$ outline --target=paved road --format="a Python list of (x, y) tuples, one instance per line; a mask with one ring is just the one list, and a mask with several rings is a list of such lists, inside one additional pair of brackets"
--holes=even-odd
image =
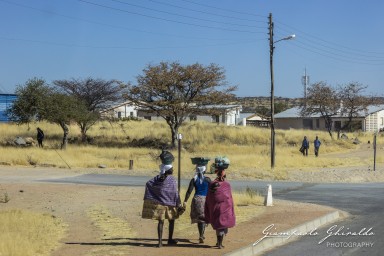
[[(384, 183), (366, 184), (315, 184), (295, 182), (275, 182), (253, 181), (230, 181), (234, 189), (242, 190), (248, 187), (264, 192), (268, 184), (272, 184), (274, 198), (319, 204), (335, 207), (350, 213), (351, 217), (316, 230), (317, 233), (313, 235), (293, 235), (291, 243), (264, 254), (270, 256), (311, 255), (354, 255), (364, 256), (367, 255), (384, 255)], [(143, 186), (150, 177), (139, 177), (119, 175), (110, 175), (89, 174), (79, 176), (45, 180), (51, 182), (107, 185), (124, 186)], [(341, 227), (345, 227), (337, 233), (340, 235), (334, 235), (326, 238), (331, 233), (335, 234)], [(182, 180), (183, 185), (188, 185), (188, 180)], [(348, 232), (354, 232), (358, 235), (348, 235)], [(275, 232), (283, 232), (283, 230), (275, 230)], [(325, 238), (323, 243), (318, 243)], [(294, 237), (299, 238), (294, 241)]]
[[(384, 255), (384, 183), (376, 183), (374, 184), (319, 184), (302, 188), (278, 195), (278, 197), (282, 199), (320, 204), (334, 207), (349, 212), (352, 216), (344, 220), (336, 222), (318, 230), (318, 236), (303, 236), (297, 241), (264, 254), (269, 256), (306, 255), (328, 255), (326, 256), (342, 255), (365, 256)], [(337, 235), (331, 236), (322, 243), (318, 244), (323, 238), (327, 237), (331, 233), (335, 234), (338, 229), (344, 227), (340, 233), (348, 234), (348, 232), (359, 232), (363, 230), (359, 235)], [(336, 229), (331, 229), (333, 225), (337, 225)]]

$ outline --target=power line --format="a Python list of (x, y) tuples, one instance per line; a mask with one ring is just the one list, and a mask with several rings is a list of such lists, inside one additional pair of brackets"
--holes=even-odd
[(40, 12), (45, 13), (72, 20), (76, 20), (87, 23), (92, 24), (118, 29), (137, 32), (142, 33), (157, 35), (168, 37), (172, 37), (188, 39), (208, 40), (215, 41), (222, 41), (233, 40), (233, 38), (229, 39), (224, 38), (220, 38), (214, 37), (216, 38), (199, 37), (185, 36), (177, 34), (173, 34), (150, 31), (146, 30), (142, 30), (134, 28), (130, 28), (118, 25), (109, 24), (77, 17), (73, 16), (65, 15), (55, 12), (47, 10), (41, 9), (26, 5), (16, 3), (5, 0), (0, 0), (2, 2), (3, 2), (23, 8), (29, 9)]
[[(249, 44), (253, 44), (256, 40), (250, 40), (239, 42), (234, 42), (211, 44), (204, 44), (184, 46), (176, 46), (174, 45), (150, 47), (141, 47), (119, 46), (103, 46), (87, 45), (83, 45), (68, 43), (57, 42), (37, 40), (26, 39), (18, 38), (14, 38), (0, 37), (0, 40), (15, 41), (25, 42), (59, 46), (74, 48), (83, 48), (106, 49), (123, 49), (140, 50), (163, 49), (182, 49), (195, 48), (210, 47), (227, 46), (238, 45)], [(259, 39), (260, 41), (265, 39)]]
[(263, 32), (259, 32), (243, 30), (234, 29), (217, 27), (203, 25), (191, 23), (180, 21), (173, 20), (165, 18), (162, 18), (150, 15), (134, 12), (113, 7), (95, 3), (84, 0), (77, 0), (86, 4), (97, 6), (103, 8), (121, 12), (140, 16), (153, 19), (165, 21), (175, 23), (192, 26), (211, 29), (236, 32), (245, 33), (249, 33), (253, 34), (258, 33), (265, 33)]
[(267, 18), (267, 16), (263, 15), (258, 15), (253, 13), (243, 12), (232, 10), (230, 9), (220, 8), (216, 6), (214, 6), (203, 4), (197, 3), (193, 1), (187, 0), (179, 0), (181, 1), (190, 3), (195, 5), (202, 6), (214, 9), (215, 10), (219, 10), (231, 13), (235, 13), (243, 15), (253, 16), (254, 17), (258, 17)]
[(260, 23), (265, 23), (265, 21), (248, 19), (244, 18), (236, 17), (235, 16), (223, 15), (216, 13), (209, 12), (193, 9), (184, 7), (177, 5), (166, 3), (160, 1), (154, 0), (146, 0), (148, 1), (163, 5), (170, 6), (172, 7), (190, 11), (199, 13), (206, 14), (218, 17), (224, 18), (228, 18), (238, 20), (253, 22)]
[(109, 0), (111, 1), (122, 4), (132, 6), (139, 8), (156, 12), (163, 13), (180, 17), (192, 19), (200, 21), (202, 21), (220, 24), (227, 25), (244, 27), (255, 28), (261, 28), (263, 27), (258, 27), (253, 25), (249, 25), (239, 24), (224, 22), (213, 20), (206, 19), (200, 18), (195, 17), (191, 16), (184, 15), (171, 12), (159, 10), (152, 8), (147, 7), (135, 4), (133, 4), (125, 2), (118, 0)]
[[(307, 51), (315, 53), (322, 56), (327, 57), (341, 61), (348, 62), (352, 61), (356, 63), (372, 65), (384, 65), (384, 58), (368, 55), (358, 54), (354, 54), (345, 50), (332, 47), (328, 47), (328, 46), (320, 43), (320, 44), (315, 41), (308, 39), (300, 34), (297, 38), (298, 39), (291, 43), (297, 47), (297, 48), (301, 48)], [(283, 33), (278, 33), (281, 34)]]
[(384, 52), (377, 52), (365, 51), (360, 49), (356, 49), (350, 48), (344, 45), (328, 41), (316, 36), (310, 34), (288, 25), (281, 22), (277, 22), (283, 26), (288, 27), (292, 30), (299, 32), (303, 35), (305, 35), (311, 38), (314, 38), (314, 41), (318, 44), (319, 41), (323, 42), (329, 45), (333, 45), (340, 48), (347, 50), (356, 54), (356, 53), (362, 55), (367, 54), (371, 54), (378, 55), (376, 54), (383, 55), (384, 55)]

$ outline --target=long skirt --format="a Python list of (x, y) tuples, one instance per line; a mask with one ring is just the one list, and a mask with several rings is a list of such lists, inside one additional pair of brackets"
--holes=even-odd
[(142, 218), (146, 219), (159, 220), (165, 220), (163, 219), (173, 220), (177, 219), (179, 216), (178, 212), (177, 207), (173, 206), (165, 206), (151, 200), (144, 200), (143, 208), (142, 213)]
[(205, 196), (194, 196), (191, 203), (191, 211), (190, 213), (191, 223), (205, 223), (204, 212), (204, 210), (206, 198)]

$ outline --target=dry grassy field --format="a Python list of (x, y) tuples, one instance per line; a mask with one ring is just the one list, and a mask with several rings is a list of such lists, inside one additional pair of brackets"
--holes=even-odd
[[(193, 166), (190, 157), (203, 156), (213, 158), (218, 155), (226, 155), (231, 161), (231, 171), (238, 177), (252, 178), (287, 179), (289, 170), (312, 168), (327, 168), (372, 165), (373, 159), (373, 153), (363, 158), (357, 156), (352, 153), (360, 146), (353, 144), (353, 140), (357, 138), (365, 145), (373, 142), (373, 133), (346, 133), (348, 139), (339, 140), (330, 138), (327, 132), (304, 130), (276, 130), (276, 159), (275, 170), (271, 173), (270, 166), (270, 130), (261, 128), (236, 126), (226, 126), (203, 122), (187, 122), (178, 131), (183, 134), (181, 156), (181, 165), (184, 172), (193, 171)], [(47, 166), (62, 168), (96, 168), (101, 165), (110, 169), (121, 170), (129, 170), (129, 160), (133, 160), (133, 173), (138, 172), (145, 174), (150, 174), (157, 170), (159, 162), (157, 157), (160, 153), (161, 146), (169, 144), (170, 140), (170, 131), (165, 122), (135, 121), (105, 122), (93, 126), (88, 132), (89, 142), (85, 144), (80, 142), (80, 132), (77, 126), (70, 125), (70, 141), (67, 150), (60, 150), (60, 146), (63, 132), (58, 125), (46, 123), (35, 123), (28, 125), (0, 124), (0, 145), (1, 165), (24, 165)], [(37, 127), (43, 128), (46, 136), (43, 149), (39, 148), (35, 144), (30, 147), (20, 147), (8, 146), (19, 136), (24, 138), (31, 137), (35, 140)], [(298, 150), (304, 135), (312, 142), (317, 134), (322, 142), (319, 158), (315, 158), (312, 143), (308, 157), (303, 157)], [(384, 138), (380, 133), (377, 137), (378, 149), (382, 150)], [(377, 154), (377, 163), (384, 163), (383, 154)], [(173, 155), (177, 155), (177, 150), (173, 150)], [(343, 158), (337, 155), (343, 153)]]
[[(143, 192), (142, 188), (65, 185), (32, 184), (12, 181), (0, 183), (0, 223), (3, 228), (0, 237), (0, 255), (51, 255), (55, 256), (72, 255), (134, 255), (138, 251), (147, 255), (167, 255), (165, 251), (155, 251), (155, 223), (140, 221), (140, 210)], [(179, 132), (183, 134), (181, 156), (182, 178), (192, 178), (193, 168), (190, 157), (204, 156), (213, 158), (218, 155), (227, 155), (231, 161), (229, 172), (230, 179), (249, 179), (288, 180), (314, 182), (351, 182), (384, 181), (383, 171), (371, 172), (373, 159), (372, 148), (373, 134), (363, 133), (346, 134), (349, 139), (339, 140), (332, 140), (327, 133), (303, 130), (276, 131), (276, 167), (274, 171), (270, 170), (270, 130), (251, 127), (234, 127), (198, 122), (191, 122), (182, 126)], [(28, 125), (0, 124), (0, 165), (16, 169), (21, 166), (33, 166), (38, 168), (54, 169), (52, 173), (70, 173), (74, 175), (91, 172), (126, 174), (152, 176), (158, 173), (160, 147), (170, 142), (170, 132), (165, 122), (133, 121), (124, 122), (101, 122), (88, 131), (90, 139), (86, 144), (79, 142), (80, 130), (74, 125), (70, 126), (70, 142), (66, 150), (59, 150), (63, 131), (56, 125), (45, 123), (35, 123)], [(296, 225), (302, 220), (329, 212), (331, 209), (320, 209), (313, 206), (304, 205), (275, 207), (267, 211), (261, 206), (263, 198), (254, 191), (250, 190), (243, 192), (236, 192), (234, 197), (239, 226), (229, 233), (242, 239), (228, 240), (228, 251), (252, 240), (256, 234), (246, 234), (247, 226), (264, 225), (255, 220), (256, 216), (268, 222)], [(197, 249), (185, 250), (190, 246), (194, 247), (196, 228), (190, 225), (187, 211), (177, 223), (176, 236), (188, 237), (185, 246), (172, 249), (175, 253), (193, 255)], [(298, 149), (304, 135), (312, 141), (317, 134), (322, 142), (319, 157), (315, 158), (312, 145), (309, 157), (303, 157)], [(46, 135), (43, 148), (38, 148), (35, 143), (27, 147), (17, 147), (12, 144), (16, 137), (35, 138), (37, 126), (42, 128)], [(384, 137), (380, 134), (377, 138), (378, 147), (377, 162), (382, 171)], [(202, 255), (219, 255), (217, 251), (200, 248)], [(279, 215), (286, 214), (287, 209), (294, 210), (291, 221)], [(129, 159), (134, 161), (133, 169), (129, 171)], [(357, 138), (362, 142), (358, 146), (352, 142)], [(182, 198), (186, 188), (182, 188)], [(177, 156), (177, 150), (171, 150)], [(102, 164), (107, 168), (98, 168)]]

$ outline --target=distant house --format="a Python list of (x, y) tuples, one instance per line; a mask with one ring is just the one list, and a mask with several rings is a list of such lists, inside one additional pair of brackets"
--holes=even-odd
[[(100, 112), (102, 118), (119, 118), (117, 119), (126, 118), (136, 118), (150, 120), (165, 120), (154, 112), (150, 110), (138, 107), (133, 103), (128, 101), (119, 104), (113, 105), (105, 109)], [(202, 120), (210, 122), (221, 123), (228, 125), (236, 125), (240, 112), (242, 108), (241, 105), (208, 105), (204, 107), (208, 110), (216, 109), (219, 114), (217, 115), (204, 114), (204, 110), (202, 110), (200, 115), (191, 115), (186, 121)]]
[(270, 122), (270, 118), (259, 114), (253, 114), (244, 118), (243, 125), (246, 126), (267, 127), (269, 127)]
[(117, 119), (126, 118), (137, 118), (137, 112), (138, 112), (137, 108), (132, 102), (128, 101), (126, 102), (120, 103), (105, 109), (100, 112), (102, 118), (119, 118)]
[(6, 110), (10, 108), (13, 104), (13, 102), (17, 99), (17, 95), (15, 94), (0, 94), (0, 122), (8, 122), (9, 120), (9, 119), (6, 114)]
[[(320, 114), (310, 116), (302, 117), (300, 114), (300, 107), (295, 107), (279, 113), (275, 115), (275, 127), (278, 129), (301, 129), (322, 130), (326, 130), (327, 128), (325, 124), (324, 118), (319, 115)], [(353, 118), (353, 122), (355, 126), (363, 131), (376, 132), (384, 129), (384, 105), (380, 105), (376, 106), (373, 105), (368, 107), (367, 111), (361, 111), (358, 116)], [(332, 116), (332, 130), (338, 130), (348, 121), (348, 117), (340, 115)]]

